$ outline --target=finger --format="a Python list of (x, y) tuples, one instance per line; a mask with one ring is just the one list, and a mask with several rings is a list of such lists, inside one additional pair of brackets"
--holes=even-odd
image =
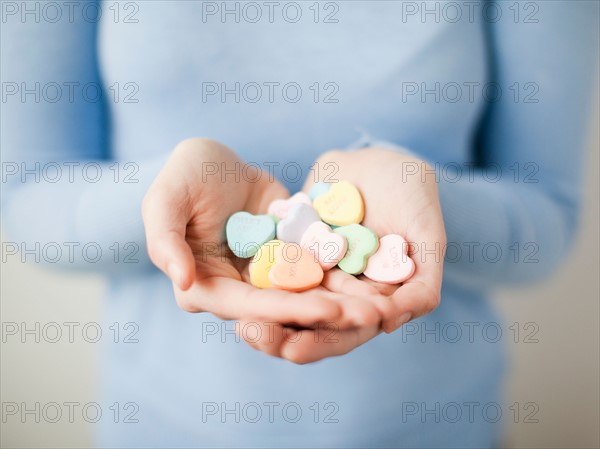
[[(371, 300), (356, 295), (352, 296), (346, 292), (332, 290), (331, 288), (327, 288), (326, 280), (322, 285), (296, 294), (302, 297), (310, 297), (315, 295), (337, 303), (340, 309), (340, 315), (336, 321), (336, 325), (343, 329), (359, 326), (373, 325), (381, 322), (382, 317), (378, 310)], [(360, 285), (356, 292), (364, 294), (377, 292), (367, 286)], [(241, 275), (243, 280), (248, 283), (250, 282), (247, 270), (243, 270)], [(391, 310), (394, 309), (387, 298), (377, 298), (377, 301), (384, 301)], [(352, 277), (346, 273), (336, 270), (347, 276)], [(326, 279), (331, 271), (325, 274)], [(340, 285), (340, 280), (334, 282)], [(348, 291), (353, 290), (349, 287)]]
[(297, 294), (302, 295), (310, 296), (316, 293), (322, 297), (338, 305), (340, 312), (338, 319), (334, 322), (320, 323), (325, 324), (330, 323), (341, 329), (347, 329), (359, 326), (367, 326), (381, 323), (381, 317), (374, 305), (364, 298), (333, 292), (321, 285), (312, 289)]
[(314, 327), (317, 323), (325, 321), (337, 321), (340, 317), (341, 313), (339, 305), (327, 297), (326, 292), (314, 291), (309, 295), (305, 295), (272, 289), (258, 289), (242, 281), (223, 277), (211, 277), (195, 281), (189, 290), (184, 291), (174, 286), (175, 294), (179, 307), (189, 312), (210, 312), (223, 319), (229, 320), (252, 319), (268, 322), (274, 322), (299, 325), (303, 327)]
[(415, 271), (412, 277), (396, 290), (390, 298), (395, 308), (393, 315), (384, 320), (383, 330), (388, 333), (393, 332), (406, 322), (431, 312), (437, 308), (440, 303), (445, 243), (445, 235), (441, 213), (437, 214), (440, 218), (431, 220), (430, 225), (426, 227), (421, 227), (418, 234), (421, 238), (416, 238), (409, 235), (408, 241), (420, 243), (409, 248), (409, 255), (415, 263)]
[(354, 276), (343, 271), (340, 269), (334, 268), (325, 272), (322, 284), (324, 287), (332, 291), (348, 295), (363, 296), (380, 295), (376, 288), (364, 282), (362, 282)]
[(185, 239), (187, 225), (189, 217), (189, 207), (186, 193), (182, 187), (171, 184), (159, 175), (157, 179), (147, 194), (143, 204), (142, 212), (148, 251), (151, 260), (159, 268), (182, 290), (188, 289), (194, 280), (195, 268), (195, 263), (191, 249)]
[[(246, 343), (255, 349), (275, 357), (280, 357), (280, 349), (287, 334), (286, 328), (282, 325), (278, 323), (257, 321), (258, 320), (241, 320), (236, 328), (236, 332), (243, 338)], [(290, 329), (289, 332), (296, 332)]]
[[(376, 287), (362, 280), (339, 269), (334, 268), (326, 273), (324, 279), (323, 286), (334, 292), (361, 298), (363, 302), (367, 302), (373, 306), (379, 313), (381, 319), (394, 314), (394, 307), (389, 298), (381, 294)], [(372, 322), (367, 322), (362, 325), (375, 324)], [(343, 300), (342, 307), (346, 304)]]
[(398, 285), (387, 284), (383, 284), (379, 282), (374, 281), (363, 275), (361, 275), (356, 278), (371, 286), (377, 290), (379, 294), (387, 297), (392, 295), (397, 289)]
[(383, 320), (378, 310), (372, 302), (364, 298), (353, 296), (344, 295), (340, 296), (337, 295), (331, 298), (338, 303), (340, 307), (342, 318), (335, 324), (343, 329), (355, 327), (372, 326), (374, 325), (379, 326)]
[(282, 342), (280, 352), (280, 356), (285, 359), (298, 364), (303, 364), (315, 362), (329, 357), (340, 356), (349, 352), (373, 338), (380, 332), (378, 326), (369, 326), (339, 331), (335, 329), (321, 327), (315, 330), (303, 330), (298, 332), (295, 338), (288, 338)]

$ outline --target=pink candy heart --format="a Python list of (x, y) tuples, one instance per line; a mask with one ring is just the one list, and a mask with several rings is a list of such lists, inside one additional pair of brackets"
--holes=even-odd
[(297, 203), (303, 203), (312, 206), (312, 202), (308, 195), (302, 192), (299, 192), (287, 199), (280, 199), (272, 201), (268, 208), (268, 214), (276, 216), (278, 219), (282, 220), (286, 218), (290, 207)]
[(380, 246), (376, 253), (371, 256), (368, 260), (367, 266), (363, 273), (367, 277), (374, 281), (387, 284), (397, 284), (405, 281), (413, 275), (415, 269), (415, 265), (413, 261), (407, 254), (408, 248), (408, 244), (402, 236), (395, 234), (390, 234), (381, 238), (379, 242)]
[(327, 271), (339, 263), (346, 253), (347, 249), (347, 241), (344, 236), (333, 233), (332, 229), (326, 224), (319, 221), (311, 224), (302, 235), (301, 246), (311, 252), (318, 261), (323, 270)]

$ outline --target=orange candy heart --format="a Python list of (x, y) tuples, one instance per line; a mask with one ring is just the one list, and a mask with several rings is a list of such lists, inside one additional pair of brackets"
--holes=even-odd
[(322, 282), (324, 274), (319, 262), (315, 258), (312, 253), (295, 243), (287, 243), (277, 247), (275, 251), (275, 262), (268, 274), (271, 284), (275, 287), (284, 290), (298, 292), (310, 289), (316, 287)]

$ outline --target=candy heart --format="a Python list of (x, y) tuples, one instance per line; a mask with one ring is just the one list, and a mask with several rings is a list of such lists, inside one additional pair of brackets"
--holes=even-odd
[(271, 268), (268, 277), (273, 286), (280, 289), (297, 292), (302, 291), (318, 286), (322, 281), (324, 275), (322, 268), (311, 253), (295, 243), (286, 243), (278, 246), (275, 250), (275, 263)]
[(363, 200), (358, 190), (353, 185), (346, 181), (342, 181), (333, 185), (328, 192), (317, 197), (313, 202), (314, 207), (323, 221), (330, 224), (338, 226), (344, 226), (361, 222), (364, 216), (364, 205)]
[(402, 236), (395, 234), (390, 234), (381, 238), (379, 242), (379, 250), (368, 259), (367, 266), (363, 273), (367, 277), (377, 282), (388, 284), (397, 284), (403, 282), (412, 276), (415, 269), (415, 265), (412, 259), (407, 255), (408, 245), (406, 241)]
[(277, 238), (285, 242), (292, 243), (300, 243), (302, 236), (305, 231), (312, 223), (320, 221), (320, 219), (316, 211), (309, 205), (302, 203), (295, 203), (290, 207), (286, 218), (280, 221), (277, 225)]
[(367, 264), (368, 258), (377, 251), (379, 244), (377, 236), (370, 229), (358, 224), (353, 224), (336, 228), (333, 232), (343, 236), (347, 239), (348, 247), (346, 254), (342, 260), (338, 264), (339, 268), (350, 274), (357, 275), (363, 272)]
[(268, 214), (276, 216), (279, 219), (285, 219), (291, 206), (297, 203), (303, 203), (308, 205), (312, 205), (312, 201), (304, 192), (299, 192), (287, 199), (280, 199), (272, 201), (268, 209)]
[(315, 199), (319, 196), (326, 193), (330, 190), (331, 184), (323, 182), (316, 182), (311, 188), (308, 195), (311, 200)]
[(347, 242), (345, 237), (334, 233), (332, 229), (326, 224), (319, 221), (311, 224), (304, 233), (301, 240), (301, 246), (311, 252), (316, 259), (320, 264), (324, 271), (331, 269), (344, 257), (347, 249)]
[(253, 215), (247, 212), (237, 212), (228, 219), (226, 226), (226, 236), (229, 247), (236, 256), (242, 258), (249, 258), (255, 255), (259, 248), (266, 242), (275, 238), (275, 234), (276, 226), (273, 217), (266, 215)]
[(271, 240), (260, 247), (258, 251), (252, 259), (249, 265), (249, 272), (251, 284), (258, 288), (269, 288), (273, 287), (268, 276), (271, 269), (275, 262), (275, 252), (277, 247), (283, 244), (283, 242), (279, 240)]

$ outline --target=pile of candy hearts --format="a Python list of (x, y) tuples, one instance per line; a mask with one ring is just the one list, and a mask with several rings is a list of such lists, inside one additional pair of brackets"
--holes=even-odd
[(368, 278), (381, 283), (396, 284), (406, 281), (413, 274), (415, 267), (413, 260), (407, 254), (408, 244), (401, 235), (389, 234), (379, 238), (369, 229), (361, 225), (364, 215), (364, 202), (357, 188), (346, 180), (333, 184), (318, 183), (314, 185), (309, 195), (300, 192), (285, 200), (275, 200), (270, 204), (267, 215), (253, 215), (247, 212), (237, 212), (228, 219), (226, 226), (227, 245), (238, 258), (252, 258), (249, 268), (251, 284), (259, 288), (276, 288), (291, 291), (302, 291), (318, 286), (323, 280), (324, 272), (336, 266), (345, 272), (354, 275), (364, 274)]

